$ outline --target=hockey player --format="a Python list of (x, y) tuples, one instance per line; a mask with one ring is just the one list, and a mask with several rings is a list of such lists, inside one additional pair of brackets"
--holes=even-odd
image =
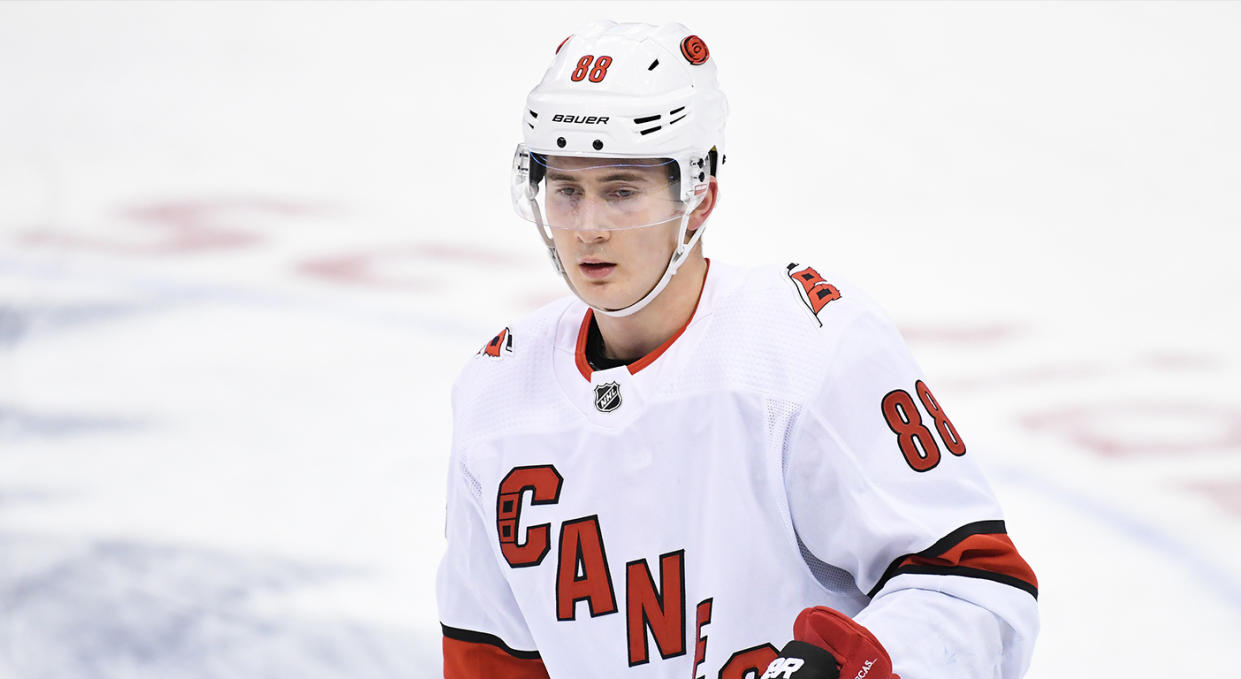
[(930, 389), (893, 325), (861, 290), (806, 263), (743, 269), (704, 259), (701, 238), (720, 197), (726, 106), (709, 49), (683, 26), (599, 22), (566, 39), (523, 110), (524, 139), (514, 158), (512, 194), (518, 214), (535, 224), (572, 295), (506, 327), (469, 362), (453, 390), (453, 445), (448, 484), (447, 547), (438, 576), (446, 678), (533, 677), (789, 678), (958, 679), (1023, 675), (1038, 627), (1035, 576), (1007, 536), (1001, 512), (964, 439)]

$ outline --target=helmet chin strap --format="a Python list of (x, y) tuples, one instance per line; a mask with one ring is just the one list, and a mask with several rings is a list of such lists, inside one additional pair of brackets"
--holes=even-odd
[(677, 239), (677, 247), (670, 256), (669, 261), (661, 277), (651, 289), (641, 298), (628, 306), (617, 309), (606, 309), (593, 305), (586, 301), (570, 280), (555, 248), (554, 241), (542, 220), (541, 212), (533, 199), (531, 201), (537, 228), (545, 243), (554, 267), (575, 295), (597, 313), (611, 317), (626, 317), (636, 313), (644, 308), (662, 292), (699, 241), (706, 227), (705, 221), (693, 234), (687, 243), (685, 239), (691, 214), (697, 205), (687, 207), (681, 218)]
[(612, 317), (626, 317), (636, 313), (644, 308), (664, 290), (674, 275), (696, 245), (705, 229), (705, 221), (691, 236), (689, 242), (685, 242), (685, 236), (688, 230), (688, 222), (693, 208), (687, 208), (681, 219), (677, 240), (677, 247), (670, 256), (669, 261), (661, 277), (651, 289), (640, 299), (628, 306), (618, 309), (605, 309), (590, 305), (597, 313)]

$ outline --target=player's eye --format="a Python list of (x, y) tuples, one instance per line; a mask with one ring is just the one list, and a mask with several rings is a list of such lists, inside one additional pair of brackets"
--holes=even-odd
[(614, 188), (609, 193), (609, 198), (616, 200), (626, 200), (634, 198), (638, 196), (640, 192), (635, 189), (626, 187)]

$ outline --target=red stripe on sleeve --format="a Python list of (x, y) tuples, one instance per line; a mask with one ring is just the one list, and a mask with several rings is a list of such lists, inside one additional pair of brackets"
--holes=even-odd
[(541, 658), (518, 658), (495, 646), (487, 643), (464, 641), (443, 637), (443, 669), (445, 679), (489, 679), (499, 677), (507, 679), (550, 679)]
[(976, 534), (968, 536), (938, 556), (914, 555), (908, 556), (899, 567), (916, 566), (939, 568), (948, 567), (961, 567), (990, 572), (1017, 579), (1037, 590), (1037, 579), (1032, 569), (1020, 555), (1007, 534)]

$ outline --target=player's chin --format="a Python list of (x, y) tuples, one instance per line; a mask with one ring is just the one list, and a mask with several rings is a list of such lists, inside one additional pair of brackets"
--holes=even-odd
[(614, 291), (608, 289), (614, 286), (604, 282), (588, 282), (581, 284), (578, 289), (583, 300), (594, 308), (611, 309), (623, 306), (616, 298)]
[(596, 281), (586, 280), (575, 283), (580, 297), (590, 306), (601, 309), (622, 309), (632, 304), (635, 300), (631, 298), (622, 287), (613, 281)]

